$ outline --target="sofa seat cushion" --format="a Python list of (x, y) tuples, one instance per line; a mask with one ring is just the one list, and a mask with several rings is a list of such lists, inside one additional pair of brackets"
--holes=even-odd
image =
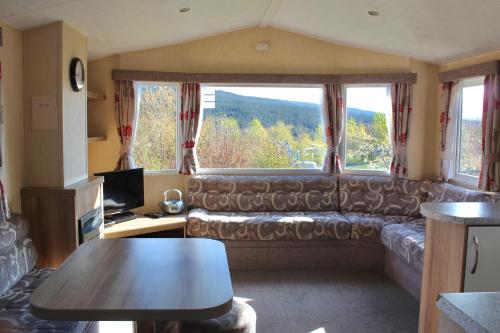
[(15, 310), (0, 310), (0, 332), (19, 333), (27, 333), (31, 332), (42, 333), (81, 333), (85, 331), (89, 322), (67, 321), (48, 321), (35, 317), (29, 310), (23, 309), (19, 309)]
[(280, 212), (295, 211), (333, 211), (338, 210), (338, 185), (336, 177), (328, 175), (306, 176), (229, 176), (213, 175), (209, 176), (197, 175), (190, 178), (188, 186), (187, 204), (189, 208), (200, 208), (216, 212), (269, 212), (276, 211)]
[(339, 178), (339, 187), (340, 209), (343, 212), (359, 212), (375, 214), (408, 216), (415, 217), (420, 217), (420, 204), (426, 200), (429, 187), (432, 183), (428, 181), (400, 180), (394, 180), (389, 177), (377, 176), (341, 175)]
[(328, 240), (349, 239), (351, 228), (349, 221), (338, 212), (332, 211), (316, 212), (210, 212), (204, 209), (194, 209), (189, 212), (187, 220), (187, 234), (191, 236), (231, 240)]
[(408, 216), (388, 215), (361, 213), (345, 212), (341, 214), (352, 224), (351, 239), (354, 239), (366, 241), (376, 242), (380, 243), (380, 235), (383, 228), (388, 225), (393, 224), (399, 224), (413, 221), (416, 219)]
[(425, 231), (425, 219), (418, 219), (414, 221), (405, 223), (389, 225), (383, 228), (381, 235), (382, 244), (388, 249), (403, 259), (418, 272), (423, 272), (424, 249)]
[(54, 270), (49, 268), (35, 268), (20, 279), (15, 285), (0, 296), (0, 309), (29, 309), (29, 299), (31, 295)]

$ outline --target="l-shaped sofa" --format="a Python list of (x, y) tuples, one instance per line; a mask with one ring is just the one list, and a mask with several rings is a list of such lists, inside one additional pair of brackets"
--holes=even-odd
[(230, 269), (298, 268), (338, 268), (382, 270), (416, 298), (420, 299), (420, 290), (425, 239), (425, 219), (420, 214), (420, 204), (424, 202), (494, 202), (500, 199), (492, 195), (445, 183), (409, 180), (394, 180), (389, 177), (349, 175), (273, 176), (244, 176), (200, 175), (189, 178), (187, 201), (189, 211), (187, 222), (187, 234), (192, 237), (202, 237), (222, 240), (226, 245)]

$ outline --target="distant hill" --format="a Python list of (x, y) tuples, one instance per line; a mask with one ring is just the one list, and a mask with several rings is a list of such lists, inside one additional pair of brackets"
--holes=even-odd
[[(204, 109), (206, 114), (218, 117), (223, 116), (235, 118), (238, 122), (240, 128), (246, 128), (254, 118), (259, 118), (264, 127), (270, 127), (275, 125), (278, 121), (282, 121), (286, 124), (293, 124), (295, 128), (305, 128), (312, 134), (321, 123), (322, 116), (319, 105), (313, 103), (289, 101), (274, 99), (244, 96), (219, 90), (215, 90), (215, 108), (209, 109)], [(373, 119), (374, 113), (369, 111), (352, 108), (348, 110), (350, 117), (354, 117), (357, 122), (370, 123)]]

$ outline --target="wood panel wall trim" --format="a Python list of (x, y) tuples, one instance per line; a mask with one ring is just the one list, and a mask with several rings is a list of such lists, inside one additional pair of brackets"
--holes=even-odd
[(439, 73), (439, 81), (440, 83), (453, 81), (468, 78), (486, 75), (489, 74), (500, 74), (500, 60), (491, 61), (483, 63), (460, 68), (455, 69)]
[(261, 74), (239, 73), (191, 73), (169, 72), (129, 70), (123, 70), (113, 69), (112, 74), (112, 80), (148, 81), (161, 82), (188, 82), (211, 83), (258, 83), (281, 84), (314, 84), (337, 83), (345, 84), (360, 83), (391, 83), (400, 82), (417, 83), (417, 73), (357, 74), (342, 74), (338, 75), (332, 74)]

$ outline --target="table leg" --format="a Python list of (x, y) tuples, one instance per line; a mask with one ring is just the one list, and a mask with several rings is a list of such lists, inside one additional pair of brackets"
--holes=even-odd
[(136, 333), (155, 333), (155, 322), (153, 321), (136, 321)]

